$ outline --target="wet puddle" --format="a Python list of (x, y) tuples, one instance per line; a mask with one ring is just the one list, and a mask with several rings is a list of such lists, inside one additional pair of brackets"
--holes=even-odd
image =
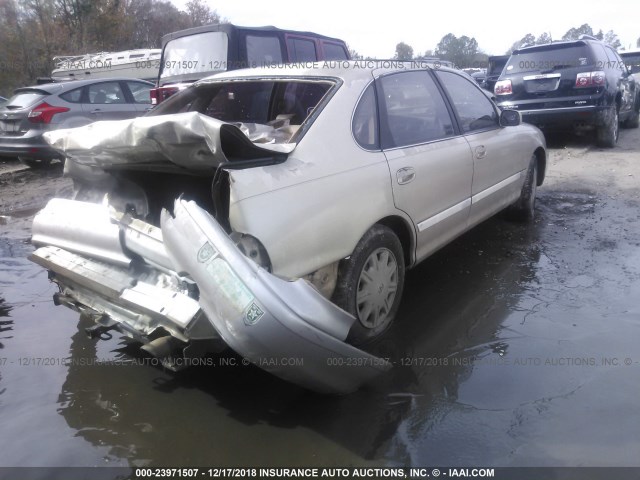
[(116, 336), (103, 340), (90, 340), (84, 333), (85, 320), (69, 309), (52, 305), (53, 288), (45, 271), (28, 261), (31, 215), (52, 195), (70, 195), (70, 186), (58, 173), (30, 171), (3, 179), (0, 215), (7, 217), (0, 238), (0, 419), (6, 444), (0, 451), (0, 465), (11, 466), (207, 466), (425, 466), (638, 465), (637, 428), (640, 419), (635, 401), (640, 374), (637, 340), (640, 336), (640, 308), (635, 300), (640, 294), (640, 259), (635, 232), (621, 219), (634, 213), (622, 195), (617, 200), (596, 192), (541, 188), (536, 223), (530, 227), (509, 223), (499, 215), (457, 240), (408, 274), (398, 322), (375, 351), (395, 364), (391, 372), (353, 395), (338, 397), (319, 396), (277, 379), (227, 353), (178, 374), (167, 372)]

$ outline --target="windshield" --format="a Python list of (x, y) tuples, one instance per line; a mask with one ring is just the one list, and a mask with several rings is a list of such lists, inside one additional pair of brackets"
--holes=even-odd
[(299, 127), (316, 108), (335, 83), (330, 81), (292, 80), (282, 80), (239, 81), (203, 83), (187, 89), (175, 95), (150, 112), (151, 116), (190, 112), (197, 112), (219, 120), (237, 125), (253, 142), (274, 143), (288, 142)]
[(204, 73), (227, 70), (228, 35), (223, 32), (207, 32), (178, 38), (167, 43), (164, 50), (164, 57), (161, 67), (160, 78), (170, 77), (180, 75), (191, 75), (202, 77)]
[(570, 68), (592, 65), (594, 61), (588, 49), (585, 45), (576, 45), (572, 44), (567, 46), (555, 45), (550, 47), (526, 49), (521, 51), (514, 52), (510, 58), (503, 72), (505, 74), (510, 74), (535, 71), (540, 72), (555, 71)]

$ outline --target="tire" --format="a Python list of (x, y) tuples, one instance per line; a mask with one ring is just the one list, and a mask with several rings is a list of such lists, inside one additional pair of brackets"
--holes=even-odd
[(624, 127), (629, 129), (634, 128), (638, 128), (640, 125), (640, 111), (634, 111), (630, 117), (624, 122)]
[(362, 238), (350, 256), (340, 262), (336, 288), (332, 298), (333, 302), (357, 318), (346, 340), (353, 345), (360, 345), (378, 340), (391, 325), (399, 307), (404, 284), (405, 266), (402, 246), (397, 236), (390, 228), (380, 225), (374, 225)]
[(535, 216), (535, 203), (537, 190), (538, 162), (535, 153), (531, 159), (527, 174), (519, 199), (509, 207), (507, 213), (510, 220), (521, 222), (532, 222)]
[(597, 128), (597, 142), (598, 146), (606, 148), (614, 148), (617, 142), (619, 134), (619, 123), (618, 108), (616, 107), (611, 110), (613, 114), (608, 115), (608, 119), (605, 125)]
[(19, 157), (19, 161), (29, 167), (35, 169), (46, 168), (51, 164), (52, 160), (50, 159), (38, 159), (26, 157)]

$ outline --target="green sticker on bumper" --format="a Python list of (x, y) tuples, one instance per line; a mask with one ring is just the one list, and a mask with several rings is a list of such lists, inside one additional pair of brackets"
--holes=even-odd
[(215, 283), (234, 309), (241, 315), (249, 305), (255, 298), (244, 284), (233, 271), (224, 259), (217, 257), (206, 266), (207, 272), (211, 275)]

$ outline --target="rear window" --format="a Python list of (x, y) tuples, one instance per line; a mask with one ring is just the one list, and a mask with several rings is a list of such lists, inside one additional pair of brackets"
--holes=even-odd
[(227, 70), (228, 36), (223, 32), (207, 32), (178, 38), (167, 43), (164, 50), (164, 58), (161, 67), (160, 78), (170, 77), (180, 75), (192, 75)]
[(22, 91), (16, 94), (7, 102), (6, 107), (9, 108), (22, 108), (33, 105), (35, 103), (48, 95), (49, 94), (43, 91), (34, 90), (29, 91)]
[(559, 46), (551, 47), (536, 47), (513, 53), (503, 71), (504, 74), (511, 74), (525, 72), (550, 72), (564, 69), (592, 65), (596, 62), (591, 54), (589, 48), (585, 45), (577, 45)]
[(335, 83), (328, 81), (263, 81), (219, 82), (192, 87), (177, 94), (152, 111), (151, 116), (195, 111), (213, 118), (235, 124), (242, 128), (247, 128), (253, 132), (264, 132), (268, 136), (273, 129), (289, 128), (290, 137), (295, 131), (316, 108)]

